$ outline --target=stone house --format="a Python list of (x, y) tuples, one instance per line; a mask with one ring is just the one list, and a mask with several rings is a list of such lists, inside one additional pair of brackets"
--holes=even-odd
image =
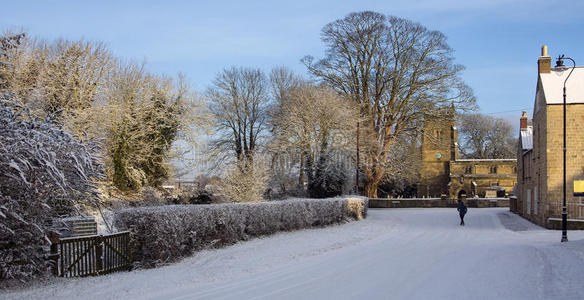
[(454, 110), (447, 112), (446, 117), (438, 118), (428, 117), (424, 122), (421, 151), (422, 155), (420, 182), (417, 187), (418, 197), (435, 198), (445, 195), (451, 199), (457, 199), (463, 196), (468, 197), (485, 197), (489, 191), (493, 191), (495, 196), (504, 196), (512, 191), (517, 179), (516, 172), (517, 160), (513, 158), (507, 159), (463, 159), (459, 158), (458, 134), (454, 119)]
[[(527, 114), (524, 112), (520, 120), (520, 135), (517, 154), (518, 163), (517, 182), (517, 204), (512, 206), (515, 212), (535, 223), (548, 228), (560, 228), (563, 193), (563, 87), (566, 82), (566, 118), (567, 122), (566, 131), (567, 142), (566, 149), (566, 181), (569, 227), (576, 227), (580, 223), (584, 224), (584, 206), (581, 198), (573, 195), (574, 180), (584, 180), (584, 67), (577, 67), (573, 69), (569, 67), (551, 67), (551, 58), (547, 53), (547, 47), (543, 46), (541, 55), (538, 60), (538, 75), (532, 120), (532, 126), (528, 124)], [(572, 74), (567, 82), (568, 75), (572, 70)]]

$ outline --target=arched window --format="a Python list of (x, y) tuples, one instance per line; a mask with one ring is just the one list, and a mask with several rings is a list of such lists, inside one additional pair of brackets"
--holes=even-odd
[(467, 174), (471, 174), (473, 173), (472, 170), (472, 166), (467, 166), (465, 169), (465, 173)]
[(439, 144), (441, 143), (442, 135), (442, 130), (436, 130), (435, 133), (436, 143)]
[(496, 174), (497, 172), (497, 167), (495, 166), (491, 166), (490, 169), (490, 174)]

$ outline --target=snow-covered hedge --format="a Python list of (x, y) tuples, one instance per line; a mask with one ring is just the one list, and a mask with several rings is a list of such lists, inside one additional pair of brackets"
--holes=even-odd
[(363, 219), (367, 213), (367, 198), (333, 198), (331, 199), (296, 199), (280, 201), (253, 203), (197, 205), (179, 205), (133, 208), (121, 210), (115, 213), (114, 224), (119, 230), (131, 230), (130, 248), (134, 259), (139, 266), (152, 267), (162, 263), (171, 262), (185, 256), (191, 255), (194, 251), (209, 247), (230, 244), (256, 236), (266, 235), (278, 232), (332, 224), (352, 219)]

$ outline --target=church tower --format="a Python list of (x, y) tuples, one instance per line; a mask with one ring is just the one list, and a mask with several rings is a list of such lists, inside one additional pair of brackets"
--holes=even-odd
[(454, 122), (454, 108), (449, 108), (441, 116), (431, 115), (427, 114), (424, 119), (424, 124), (422, 137), (420, 182), (417, 189), (418, 197), (428, 197), (437, 198), (444, 194), (449, 195), (448, 186), (450, 178), (450, 162), (454, 161), (458, 158), (457, 131)]

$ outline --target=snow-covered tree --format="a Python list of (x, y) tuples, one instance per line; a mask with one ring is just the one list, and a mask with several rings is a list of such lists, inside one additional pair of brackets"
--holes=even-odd
[[(114, 65), (114, 59), (103, 43), (95, 42), (59, 40), (52, 42), (41, 40), (34, 40), (23, 35), (17, 47), (12, 47), (5, 52), (8, 65), (0, 66), (0, 72), (5, 80), (4, 86), (0, 86), (0, 92), (9, 91), (14, 94), (14, 100), (25, 105), (31, 109), (33, 114), (42, 118), (51, 115), (63, 123), (68, 131), (74, 134), (79, 135), (93, 131), (94, 123), (98, 123), (93, 109), (103, 104), (105, 88)], [(10, 39), (10, 35), (3, 39)]]
[[(274, 128), (274, 136), (269, 148), (271, 152), (278, 156), (285, 156), (289, 159), (298, 159), (298, 187), (303, 189), (306, 181), (309, 188), (313, 187), (322, 186), (321, 182), (332, 182), (338, 180), (339, 176), (333, 176), (327, 179), (321, 176), (330, 175), (332, 170), (337, 169), (344, 163), (351, 160), (355, 149), (353, 137), (358, 116), (358, 111), (351, 103), (340, 98), (334, 90), (322, 86), (318, 86), (308, 83), (302, 83), (288, 90), (282, 98), (277, 109), (272, 123)], [(320, 191), (315, 194), (322, 194)]]
[(40, 120), (32, 116), (28, 108), (11, 101), (3, 94), (0, 98), (0, 279), (12, 278), (21, 279), (44, 274), (48, 268), (43, 247), (48, 246), (45, 229), (46, 221), (58, 213), (82, 210), (84, 205), (99, 205), (99, 201), (93, 179), (99, 179), (103, 177), (102, 167), (99, 161), (97, 144), (88, 142), (82, 143), (65, 131), (51, 119)]
[(168, 161), (171, 156), (172, 147), (179, 134), (186, 140), (193, 141), (188, 135), (195, 120), (192, 116), (193, 98), (180, 75), (178, 82), (145, 71), (144, 66), (115, 59), (103, 43), (93, 42), (59, 40), (52, 42), (27, 38), (22, 35), (8, 35), (1, 38), (0, 92), (11, 92), (15, 101), (30, 108), (32, 115), (42, 118), (50, 116), (61, 124), (64, 129), (81, 139), (100, 139), (103, 143), (102, 151), (103, 162), (106, 168), (108, 181), (121, 190), (136, 190), (145, 185), (157, 186), (169, 176), (170, 172)]

